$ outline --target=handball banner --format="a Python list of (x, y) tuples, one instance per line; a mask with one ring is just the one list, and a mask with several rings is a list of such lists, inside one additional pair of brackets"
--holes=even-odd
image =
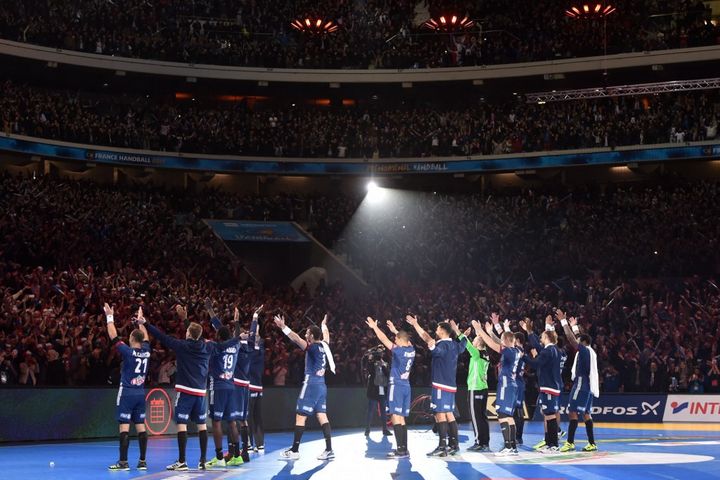
[(139, 150), (126, 150), (54, 141), (0, 133), (0, 150), (53, 159), (63, 159), (110, 165), (176, 169), (188, 171), (299, 175), (360, 175), (375, 174), (380, 175), (438, 173), (477, 173), (501, 171), (513, 171), (578, 166), (607, 165), (625, 165), (629, 163), (658, 162), (697, 159), (711, 159), (720, 157), (720, 144), (711, 142), (697, 142), (693, 144), (668, 144), (661, 146), (621, 147), (614, 149), (597, 149), (485, 156), (453, 157), (434, 157), (430, 160), (424, 159), (383, 159), (370, 162), (363, 159), (279, 159), (271, 157), (237, 157), (170, 153)]

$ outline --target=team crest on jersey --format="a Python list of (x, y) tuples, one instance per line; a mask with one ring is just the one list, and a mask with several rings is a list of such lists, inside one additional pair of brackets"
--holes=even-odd
[(145, 376), (138, 376), (130, 380), (130, 383), (135, 386), (140, 386), (144, 384), (145, 382)]
[(233, 373), (231, 372), (225, 372), (219, 375), (219, 377), (220, 379), (225, 380), (229, 380), (233, 378)]

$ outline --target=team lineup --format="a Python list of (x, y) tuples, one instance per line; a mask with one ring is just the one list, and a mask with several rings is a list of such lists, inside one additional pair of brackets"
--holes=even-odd
[[(546, 316), (544, 331), (537, 336), (529, 318), (518, 321), (519, 331), (513, 332), (510, 320), (501, 321), (495, 313), (484, 325), (475, 319), (463, 332), (454, 320), (438, 322), (434, 338), (421, 326), (417, 316), (407, 315), (404, 320), (427, 346), (431, 357), (431, 388), (430, 403), (439, 444), (427, 457), (445, 457), (457, 455), (460, 450), (456, 405), (458, 357), (465, 351), (469, 352), (468, 398), (474, 441), (469, 451), (491, 453), (489, 419), (487, 414), (489, 350), (499, 353), (497, 390), (495, 403), (503, 444), (494, 456), (518, 456), (518, 445), (523, 444), (525, 381), (526, 366), (536, 372), (539, 391), (537, 405), (544, 417), (545, 439), (532, 447), (545, 455), (576, 450), (575, 437), (579, 422), (584, 421), (588, 441), (581, 451), (596, 452), (591, 412), (593, 399), (599, 397), (597, 358), (589, 336), (581, 331), (575, 319), (556, 308), (554, 316)], [(139, 455), (137, 470), (147, 470), (147, 433), (145, 429), (145, 383), (151, 351), (150, 336), (175, 353), (177, 360), (175, 411), (178, 453), (177, 460), (165, 469), (176, 471), (189, 471), (186, 455), (189, 422), (197, 426), (200, 451), (198, 469), (240, 466), (250, 461), (250, 450), (264, 450), (264, 436), (261, 417), (264, 344), (259, 332), (263, 305), (255, 310), (248, 329), (241, 327), (239, 310), (235, 307), (232, 326), (224, 325), (213, 309), (212, 302), (207, 299), (205, 306), (215, 333), (216, 341), (203, 339), (203, 325), (188, 321), (187, 308), (177, 305), (174, 311), (187, 328), (184, 340), (168, 336), (150, 323), (140, 307), (132, 320), (134, 326), (127, 344), (117, 335), (113, 307), (104, 305), (109, 338), (122, 357), (121, 379), (116, 402), (119, 431), (119, 460), (108, 468), (113, 471), (130, 471), (128, 456), (130, 424), (134, 424), (138, 435)], [(334, 458), (330, 421), (327, 415), (326, 371), (335, 372), (327, 314), (318, 325), (308, 326), (303, 338), (287, 326), (284, 315), (273, 315), (274, 324), (293, 343), (305, 352), (304, 380), (296, 404), (293, 444), (279, 455), (283, 461), (300, 459), (300, 446), (308, 417), (316, 416), (323, 434), (326, 448), (317, 456), (317, 460), (328, 461)], [(410, 330), (396, 328), (392, 321), (385, 321), (393, 341), (372, 317), (364, 320), (391, 355), (386, 411), (393, 426), (396, 447), (387, 453), (387, 458), (405, 458), (410, 456), (407, 422), (412, 401), (410, 376), (416, 356)], [(569, 354), (573, 354), (572, 375), (573, 384), (567, 409), (570, 418), (566, 440), (561, 447), (559, 439), (566, 434), (560, 429), (560, 395), (563, 388), (562, 371)], [(208, 460), (207, 416), (211, 418), (215, 454)], [(566, 341), (565, 348), (560, 348), (555, 319), (560, 322)], [(227, 436), (227, 455), (223, 447), (224, 432)]]

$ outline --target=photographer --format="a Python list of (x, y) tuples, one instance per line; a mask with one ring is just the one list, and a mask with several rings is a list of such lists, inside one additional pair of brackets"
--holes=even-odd
[(363, 358), (364, 368), (363, 369), (367, 384), (368, 409), (365, 436), (369, 436), (374, 412), (377, 411), (382, 425), (384, 436), (392, 436), (392, 434), (387, 427), (386, 418), (387, 395), (389, 378), (389, 365), (383, 358), (383, 354), (385, 350), (381, 345), (368, 351)]

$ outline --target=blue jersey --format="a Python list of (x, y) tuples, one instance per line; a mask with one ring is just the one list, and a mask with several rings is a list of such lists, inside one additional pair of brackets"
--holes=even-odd
[(234, 383), (236, 386), (247, 387), (249, 386), (250, 357), (251, 349), (247, 341), (240, 341), (237, 363), (234, 372)]
[(327, 361), (326, 354), (322, 343), (311, 343), (307, 345), (305, 360), (305, 383), (325, 383), (325, 378), (324, 378)]
[(562, 356), (561, 351), (553, 343), (542, 348), (536, 335), (531, 333), (530, 340), (536, 350), (538, 350), (537, 358), (531, 359), (526, 354), (525, 358), (529, 365), (537, 371), (539, 388), (540, 392), (556, 396), (560, 395), (562, 388), (561, 368)]
[(438, 389), (453, 393), (457, 391), (456, 380), (458, 356), (466, 350), (467, 339), (462, 335), (457, 342), (449, 338), (436, 341), (435, 346), (431, 349), (432, 357), (431, 369), (432, 381), (432, 386)]
[(264, 372), (265, 354), (264, 341), (259, 339), (254, 348), (250, 354), (250, 367), (249, 374), (250, 390), (253, 392), (261, 392), (263, 389), (262, 384), (262, 380)]
[(415, 356), (415, 352), (414, 347), (410, 346), (404, 347), (393, 345), (392, 351), (392, 356), (389, 383), (397, 385), (409, 385), (409, 381), (410, 371), (414, 362)]
[(239, 347), (238, 345), (231, 345), (222, 350), (217, 350), (211, 357), (209, 366), (210, 376), (210, 390), (233, 390), (233, 375), (237, 362)]
[(176, 384), (175, 388), (178, 392), (198, 396), (205, 396), (208, 378), (209, 360), (214, 353), (224, 350), (230, 346), (238, 344), (239, 339), (235, 338), (222, 343), (208, 342), (202, 339), (196, 340), (187, 339), (181, 340), (167, 335), (150, 324), (146, 324), (147, 330), (165, 346), (175, 351), (177, 362)]
[(519, 365), (522, 360), (521, 354), (519, 349), (515, 347), (503, 347), (501, 351), (501, 358), (499, 375), (500, 379), (506, 379), (509, 383), (514, 384), (516, 383), (517, 374)]
[(578, 344), (578, 348), (576, 361), (574, 382), (581, 391), (590, 391), (590, 386), (591, 358), (590, 351), (584, 344)]
[(143, 342), (140, 348), (132, 348), (121, 341), (116, 345), (122, 357), (121, 376), (120, 384), (123, 390), (123, 394), (128, 395), (137, 394), (144, 395), (144, 387), (148, 370), (148, 364), (151, 354), (151, 348), (149, 342)]

